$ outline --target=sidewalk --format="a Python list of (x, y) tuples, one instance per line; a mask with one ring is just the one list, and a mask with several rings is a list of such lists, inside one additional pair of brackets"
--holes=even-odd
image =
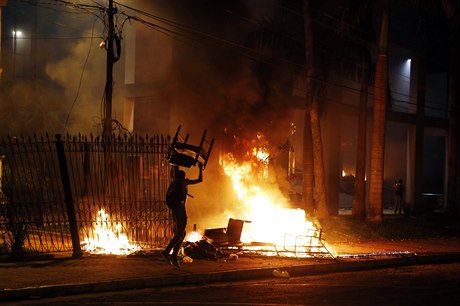
[(312, 258), (304, 259), (277, 257), (241, 256), (236, 260), (220, 260), (216, 261), (204, 260), (195, 260), (191, 263), (181, 262), (181, 270), (169, 265), (159, 255), (143, 256), (85, 256), (79, 259), (72, 259), (69, 254), (55, 254), (54, 258), (45, 260), (14, 262), (0, 262), (0, 301), (47, 297), (61, 295), (164, 286), (272, 277), (275, 269), (287, 271), (291, 276), (346, 271), (413, 264), (460, 261), (460, 238), (390, 241), (345, 242), (327, 246), (337, 258)]

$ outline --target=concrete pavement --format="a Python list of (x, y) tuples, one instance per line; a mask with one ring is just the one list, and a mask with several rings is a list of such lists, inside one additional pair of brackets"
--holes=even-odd
[(296, 258), (253, 256), (240, 255), (237, 260), (223, 259), (215, 261), (209, 260), (195, 260), (191, 263), (181, 262), (181, 270), (171, 266), (157, 253), (143, 256), (126, 256), (88, 255), (78, 259), (71, 258), (69, 254), (54, 254), (53, 258), (30, 261), (0, 261), (0, 301), (9, 301), (31, 299), (73, 294), (146, 288), (150, 287), (192, 284), (287, 276), (287, 274), (278, 272), (286, 271), (290, 276), (318, 274), (416, 264), (449, 262), (460, 261), (460, 238), (445, 238), (441, 239), (408, 240), (400, 241), (346, 241), (332, 245), (328, 245), (328, 249), (334, 254), (336, 258)]

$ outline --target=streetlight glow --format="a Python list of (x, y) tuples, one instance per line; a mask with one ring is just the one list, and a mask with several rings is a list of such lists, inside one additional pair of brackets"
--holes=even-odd
[(403, 66), (402, 73), (402, 75), (408, 78), (409, 80), (410, 78), (411, 72), (410, 74), (411, 68), (411, 60), (410, 58), (406, 60)]
[(19, 38), (23, 36), (23, 35), (22, 31), (18, 30), (17, 31), (13, 31), (12, 33), (14, 38), (15, 37)]

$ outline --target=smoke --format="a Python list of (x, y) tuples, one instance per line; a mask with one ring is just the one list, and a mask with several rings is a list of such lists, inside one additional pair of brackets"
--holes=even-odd
[[(291, 114), (289, 97), (286, 93), (288, 74), (283, 69), (270, 66), (263, 71), (263, 66), (254, 58), (245, 54), (245, 38), (254, 30), (255, 24), (245, 22), (249, 19), (255, 18), (254, 12), (242, 2), (234, 1), (226, 1), (218, 4), (207, 1), (183, 2), (179, 5), (166, 1), (130, 1), (136, 7), (168, 19), (194, 30), (194, 34), (173, 28), (177, 35), (167, 34), (142, 25), (137, 25), (137, 35), (142, 38), (143, 45), (136, 48), (136, 55), (155, 63), (144, 67), (136, 67), (138, 75), (145, 80), (160, 85), (155, 88), (162, 94), (160, 96), (168, 101), (170, 109), (170, 131), (174, 132), (178, 125), (182, 126), (181, 132), (190, 134), (189, 143), (199, 143), (204, 130), (208, 130), (207, 139), (215, 138), (215, 144), (210, 160), (203, 175), (204, 179), (202, 184), (190, 186), (189, 191), (194, 197), (188, 199), (189, 227), (196, 223), (198, 228), (221, 227), (226, 225), (229, 217), (228, 212), (233, 210), (238, 203), (229, 178), (225, 176), (219, 162), (221, 155), (230, 152), (236, 156), (243, 157), (256, 145), (265, 145), (272, 155), (272, 165), (271, 180), (276, 182), (272, 184), (273, 188), (286, 189), (285, 170), (280, 166), (285, 153), (280, 148), (287, 140), (290, 134)], [(196, 168), (185, 169), (189, 178), (196, 178), (198, 174)], [(258, 140), (260, 135), (264, 135), (264, 144)], [(153, 120), (139, 117), (135, 120)]]
[[(21, 29), (23, 37), (3, 40), (3, 62), (4, 72), (0, 90), (3, 111), (2, 130), (11, 135), (23, 134), (27, 135), (48, 133), (52, 135), (56, 133), (86, 134), (99, 132), (101, 119), (101, 103), (103, 96), (105, 79), (105, 51), (97, 48), (101, 40), (93, 37), (103, 33), (102, 22), (93, 15), (81, 12), (73, 14), (54, 8), (51, 3), (49, 8), (18, 2), (8, 3), (4, 12), (5, 24), (3, 32), (7, 33), (10, 28)], [(115, 107), (115, 111), (121, 112)]]
[[(199, 226), (217, 226), (226, 224), (225, 210), (235, 204), (236, 197), (219, 164), (219, 155), (230, 151), (236, 156), (244, 156), (253, 145), (258, 145), (258, 135), (264, 135), (264, 141), (274, 159), (284, 154), (279, 148), (287, 141), (290, 134), (291, 113), (289, 105), (289, 73), (279, 66), (261, 64), (253, 52), (248, 57), (245, 39), (258, 26), (253, 21), (260, 17), (258, 13), (269, 14), (272, 1), (263, 1), (264, 10), (257, 11), (258, 6), (247, 6), (244, 1), (186, 1), (178, 3), (164, 0), (152, 1), (131, 0), (121, 2), (148, 13), (172, 21), (173, 26), (121, 6), (117, 10), (140, 18), (168, 29), (167, 31), (141, 24), (135, 21), (126, 22), (121, 32), (135, 26), (137, 38), (134, 52), (137, 59), (135, 80), (139, 92), (132, 93), (124, 83), (124, 63), (128, 54), (122, 54), (122, 58), (114, 67), (114, 118), (122, 122), (123, 102), (133, 96), (153, 96), (152, 109), (144, 118), (140, 117), (134, 118), (153, 126), (164, 117), (169, 117), (168, 131), (174, 133), (178, 125), (182, 125), (182, 132), (190, 134), (190, 142), (195, 144), (199, 141), (204, 130), (208, 130), (207, 139), (216, 139), (211, 158), (204, 173), (204, 183), (190, 187), (190, 193), (196, 197), (189, 199), (189, 212), (191, 224), (200, 222)], [(100, 124), (103, 118), (102, 101), (105, 83), (105, 61), (106, 51), (98, 48), (100, 40), (84, 38), (62, 41), (48, 57), (42, 56), (49, 85), (27, 94), (30, 84), (19, 84), (8, 93), (7, 101), (19, 101), (12, 125), (5, 128), (11, 131), (29, 130), (77, 134), (100, 133)], [(58, 26), (56, 21), (52, 23), (53, 35), (104, 36), (103, 24), (99, 20), (94, 24), (95, 16), (89, 16), (72, 25), (72, 30)], [(30, 121), (30, 113), (19, 114), (21, 109), (31, 108), (31, 113), (42, 114), (40, 120)], [(197, 169), (185, 169), (189, 178), (197, 177)], [(59, 24), (66, 24), (65, 15), (59, 16)], [(273, 176), (283, 178), (282, 167)], [(38, 91), (42, 102), (36, 105)], [(182, 24), (193, 31), (183, 31)], [(121, 25), (123, 18), (119, 17), (117, 25)], [(122, 39), (126, 51), (128, 42)], [(44, 43), (44, 51), (51, 47)], [(53, 120), (49, 120), (49, 114), (53, 115)]]
[(75, 134), (79, 133), (86, 134), (93, 133), (101, 130), (100, 125), (102, 118), (102, 101), (105, 83), (105, 51), (94, 47), (99, 42), (93, 40), (90, 45), (87, 41), (79, 41), (71, 48), (67, 57), (58, 61), (48, 63), (45, 68), (48, 77), (63, 89), (63, 95), (62, 99), (66, 102), (66, 111), (67, 115), (64, 124), (64, 129), (71, 134)]

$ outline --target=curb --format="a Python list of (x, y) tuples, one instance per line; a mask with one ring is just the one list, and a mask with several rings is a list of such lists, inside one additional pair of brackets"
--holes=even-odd
[[(239, 280), (260, 279), (273, 277), (273, 271), (277, 268), (271, 267), (269, 268), (260, 268), (230, 271), (201, 273), (179, 275), (163, 277), (155, 277), (126, 279), (89, 283), (77, 283), (32, 287), (16, 289), (6, 289), (0, 290), (0, 301), (8, 301), (47, 298), (66, 295), (89, 293), (96, 293), (112, 291), (150, 288), (166, 286), (172, 286), (198, 284), (233, 281)], [(435, 264), (460, 262), (460, 253), (445, 253), (441, 254), (419, 255), (412, 255), (404, 257), (372, 260), (344, 261), (340, 261), (332, 263), (277, 267), (286, 271), (292, 276), (303, 276), (366, 270), (412, 265)]]

